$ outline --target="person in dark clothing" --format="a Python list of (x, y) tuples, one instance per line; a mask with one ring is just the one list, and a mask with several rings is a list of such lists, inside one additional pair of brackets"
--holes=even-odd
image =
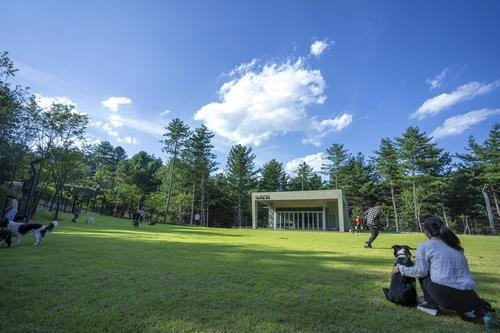
[(79, 202), (77, 202), (74, 207), (73, 212), (74, 216), (72, 220), (70, 220), (74, 223), (76, 223), (81, 213), (81, 207)]
[(379, 231), (378, 233), (379, 225), (379, 220), (382, 213), (382, 205), (381, 203), (377, 203), (374, 207), (368, 209), (364, 214), (364, 218), (366, 222), (367, 227), (371, 230), (371, 235), (369, 239), (365, 242), (364, 247), (367, 248), (372, 248), (372, 244), (374, 240), (378, 237)]

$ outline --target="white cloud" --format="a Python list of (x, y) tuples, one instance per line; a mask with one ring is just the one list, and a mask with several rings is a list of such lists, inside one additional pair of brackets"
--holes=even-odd
[(427, 100), (421, 105), (417, 111), (411, 114), (410, 118), (415, 118), (422, 119), (430, 115), (434, 115), (458, 103), (466, 100), (470, 100), (477, 96), (487, 93), (500, 86), (500, 79), (488, 84), (475, 81), (462, 85), (450, 93), (444, 93)]
[(243, 63), (233, 69), (229, 74), (231, 76), (237, 75), (239, 74), (243, 74), (249, 71), (255, 67), (257, 63), (257, 59), (253, 58), (249, 63)]
[(285, 171), (289, 174), (294, 174), (298, 167), (302, 162), (306, 162), (314, 171), (319, 173), (323, 164), (325, 160), (324, 153), (315, 153), (317, 154), (313, 154), (298, 158), (294, 159), (290, 161), (285, 164)]
[(136, 137), (126, 136), (122, 136), (116, 129), (113, 124), (109, 122), (96, 121), (91, 124), (91, 125), (103, 131), (120, 143), (132, 144), (136, 144), (140, 142), (139, 141)]
[(500, 109), (488, 109), (483, 109), (472, 111), (464, 114), (451, 117), (445, 120), (443, 124), (437, 128), (430, 134), (434, 139), (438, 139), (443, 138), (449, 136), (453, 136), (458, 135), (470, 128), (470, 127), (483, 121), (492, 116), (500, 114)]
[(302, 140), (303, 143), (308, 144), (312, 144), (318, 146), (321, 144), (321, 141), (324, 137), (333, 132), (338, 132), (350, 125), (352, 121), (352, 114), (344, 113), (334, 118), (326, 119), (322, 121), (318, 122), (314, 119), (311, 123), (312, 127), (312, 131), (309, 132), (307, 137)]
[(122, 105), (127, 105), (132, 103), (131, 99), (127, 97), (111, 97), (101, 102), (102, 106), (103, 106), (109, 109), (113, 112), (116, 113), (120, 109)]
[(167, 109), (168, 110), (165, 110), (159, 113), (159, 116), (162, 117), (167, 116), (171, 111)]
[(441, 86), (444, 79), (449, 69), (450, 68), (444, 68), (441, 72), (434, 77), (434, 79), (428, 79), (427, 78), (426, 83), (430, 85), (430, 90), (432, 90)]
[(124, 136), (126, 137), (121, 137), (117, 138), (117, 141), (121, 143), (132, 144), (137, 144), (139, 142), (137, 138), (136, 137)]
[(55, 104), (62, 104), (74, 107), (72, 111), (70, 112), (82, 115), (86, 115), (86, 113), (82, 112), (80, 112), (77, 108), (77, 103), (72, 100), (68, 97), (64, 96), (60, 96), (50, 97), (44, 96), (40, 94), (34, 94), (36, 103), (43, 109), (45, 110), (49, 110), (52, 105)]
[(323, 124), (307, 114), (306, 108), (315, 104), (323, 104), (327, 98), (324, 94), (325, 82), (320, 71), (307, 68), (303, 58), (299, 58), (295, 63), (289, 60), (282, 63), (274, 63), (257, 66), (253, 60), (247, 66), (243, 64), (237, 67), (238, 75), (233, 79), (223, 84), (219, 90), (219, 102), (213, 102), (203, 106), (195, 114), (195, 120), (203, 121), (208, 128), (223, 137), (237, 143), (258, 145), (274, 136), (296, 131), (311, 132), (315, 134), (321, 130), (328, 132), (341, 127), (332, 125), (336, 118), (328, 120)]
[(317, 40), (312, 43), (310, 47), (310, 55), (314, 55), (315, 57), (319, 57), (327, 48), (328, 50), (329, 45), (333, 43), (328, 42), (327, 39), (323, 39), (325, 40)]

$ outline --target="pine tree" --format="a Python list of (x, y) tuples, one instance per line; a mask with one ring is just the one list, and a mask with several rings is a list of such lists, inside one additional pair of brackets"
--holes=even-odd
[(420, 220), (421, 212), (421, 203), (417, 193), (417, 187), (419, 182), (423, 182), (428, 176), (435, 177), (441, 175), (445, 167), (450, 161), (449, 154), (446, 153), (433, 142), (431, 137), (427, 137), (425, 133), (421, 133), (418, 127), (409, 127), (401, 137), (396, 138), (396, 142), (405, 177), (410, 181), (413, 195), (413, 210), (414, 220), (417, 228), (421, 230)]
[(491, 129), (488, 138), (481, 144), (476, 143), (473, 137), (469, 138), (468, 150), (472, 153), (458, 156), (463, 160), (466, 161), (475, 166), (478, 174), (477, 176), (482, 182), (485, 188), (487, 188), (491, 191), (497, 215), (500, 217), (500, 209), (498, 199), (496, 194), (500, 181), (500, 123), (496, 123)]
[(166, 128), (166, 133), (163, 134), (164, 138), (163, 142), (165, 146), (161, 149), (165, 152), (170, 155), (170, 179), (165, 208), (163, 223), (166, 223), (171, 197), (174, 179), (175, 166), (177, 158), (181, 151), (184, 149), (186, 141), (189, 135), (189, 126), (185, 125), (179, 118), (174, 118), (169, 124)]
[(192, 174), (192, 210), (191, 224), (193, 220), (196, 197), (196, 185), (199, 184), (200, 206), (201, 218), (200, 223), (205, 226), (207, 221), (208, 194), (207, 190), (210, 173), (214, 171), (216, 164), (215, 160), (216, 156), (212, 152), (213, 145), (210, 143), (214, 135), (205, 125), (203, 125), (193, 131), (186, 144), (186, 148), (182, 158), (191, 166)]
[(375, 156), (373, 160), (375, 169), (381, 177), (383, 183), (388, 184), (390, 189), (396, 228), (396, 232), (399, 232), (399, 225), (396, 200), (395, 189), (401, 180), (402, 174), (401, 166), (398, 160), (398, 152), (393, 142), (388, 138), (382, 138), (380, 145), (379, 150), (374, 152)]
[(255, 184), (256, 179), (255, 174), (258, 172), (254, 170), (255, 166), (254, 162), (255, 156), (252, 152), (252, 149), (238, 144), (231, 148), (228, 156), (226, 169), (228, 180), (231, 186), (232, 191), (232, 195), (236, 202), (236, 226), (242, 227), (245, 214), (244, 210), (245, 210), (244, 204), (249, 202), (249, 191)]
[(322, 170), (325, 175), (329, 177), (330, 184), (330, 188), (336, 189), (340, 189), (341, 180), (339, 176), (341, 168), (345, 165), (348, 160), (350, 156), (348, 151), (343, 144), (332, 144), (326, 151), (325, 157), (325, 161), (322, 167)]
[(283, 164), (274, 159), (263, 165), (261, 173), (261, 177), (259, 183), (259, 191), (283, 191), (286, 187), (286, 174), (284, 169)]
[(313, 190), (317, 190), (322, 188), (322, 181), (320, 176), (313, 171), (312, 167), (307, 164), (307, 163), (303, 161), (299, 165), (295, 171), (296, 175), (291, 181), (292, 190), (298, 190), (302, 191)]

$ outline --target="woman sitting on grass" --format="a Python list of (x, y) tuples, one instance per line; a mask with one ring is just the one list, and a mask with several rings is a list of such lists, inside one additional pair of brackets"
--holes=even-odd
[(394, 267), (393, 274), (398, 272), (405, 276), (419, 278), (420, 284), (424, 294), (424, 301), (418, 305), (418, 309), (434, 316), (438, 315), (439, 306), (457, 312), (463, 320), (471, 321), (482, 318), (488, 328), (491, 324), (491, 318), (488, 312), (491, 308), (489, 304), (478, 297), (475, 291), (476, 285), (471, 273), (459, 239), (438, 217), (427, 217), (423, 225), (424, 233), (430, 239), (418, 246), (416, 256), (416, 265), (412, 267), (398, 265)]

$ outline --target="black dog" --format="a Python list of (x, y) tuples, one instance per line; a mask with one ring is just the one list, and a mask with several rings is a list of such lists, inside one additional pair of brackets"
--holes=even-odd
[(1, 246), (6, 243), (7, 247), (10, 247), (12, 243), (12, 232), (3, 227), (1, 228), (0, 229), (0, 246)]
[[(384, 288), (383, 291), (387, 300), (393, 303), (405, 306), (417, 306), (418, 301), (415, 283), (415, 278), (402, 276), (399, 272), (391, 276), (390, 289)], [(402, 265), (410, 267), (414, 265), (411, 259), (410, 247), (406, 246), (395, 245), (391, 247), (394, 249), (394, 254), (395, 258), (394, 265)]]

